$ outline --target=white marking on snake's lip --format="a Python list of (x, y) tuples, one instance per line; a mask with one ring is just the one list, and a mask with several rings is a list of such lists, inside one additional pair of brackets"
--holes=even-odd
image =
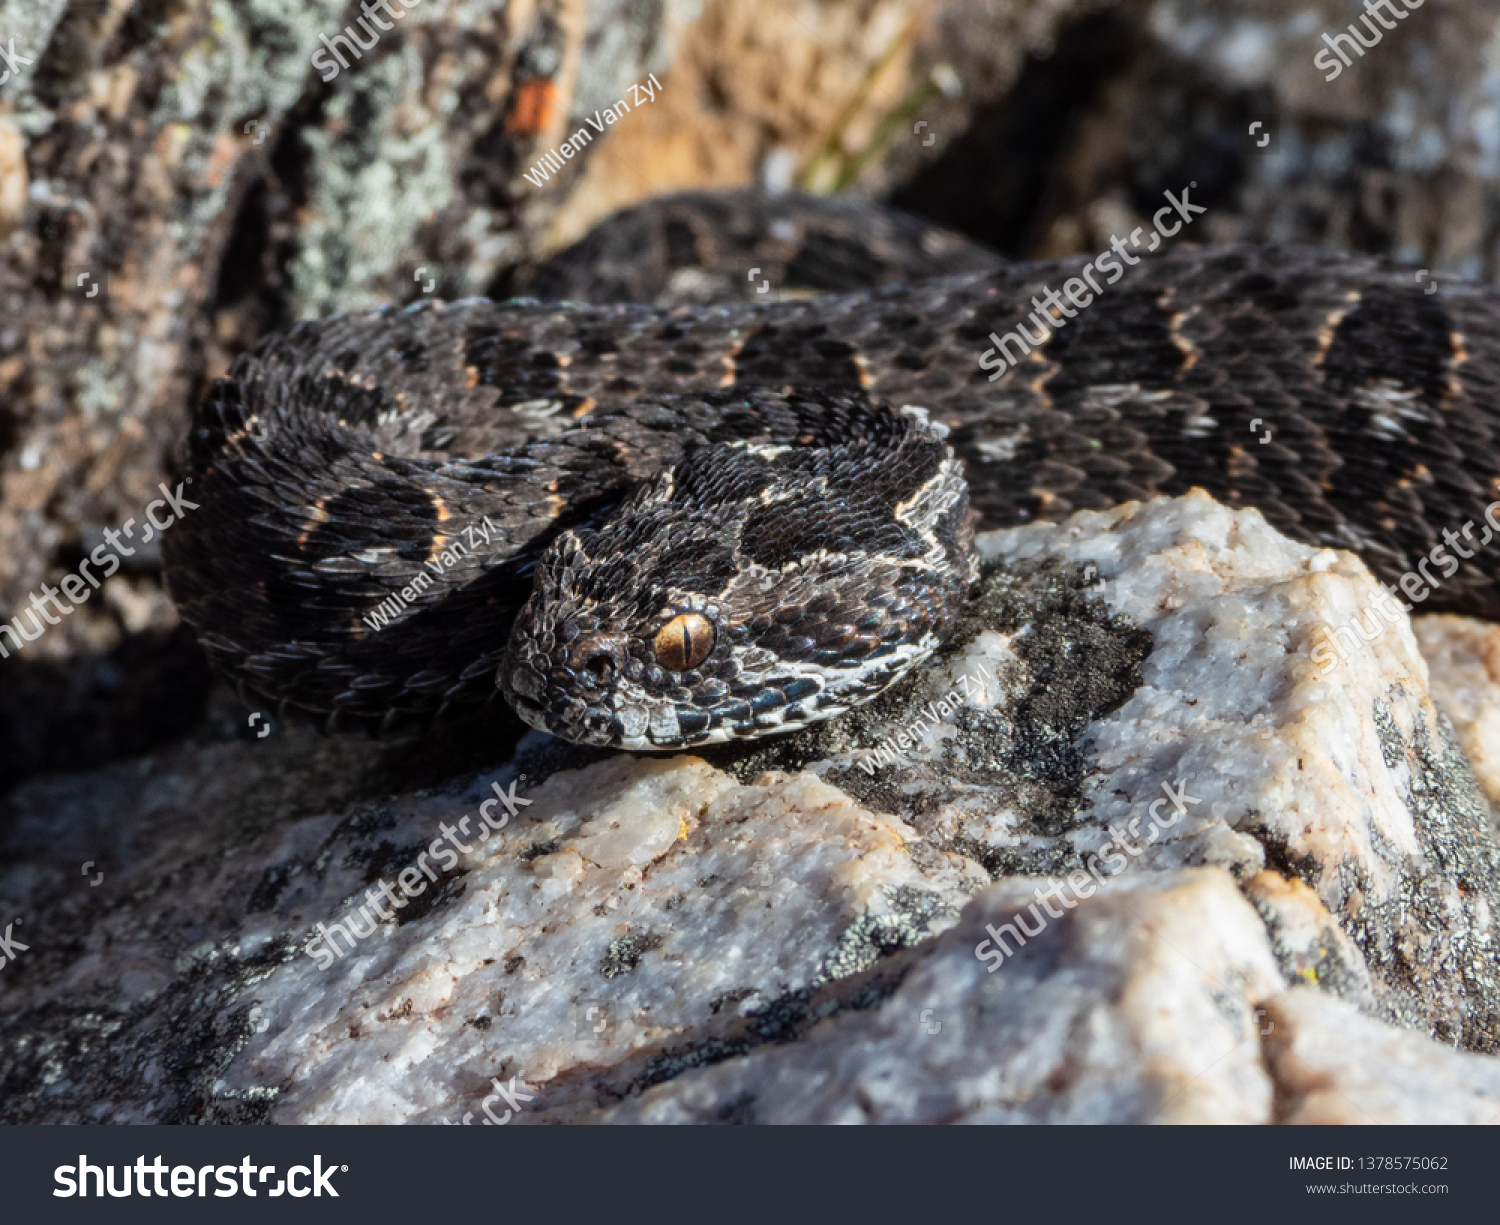
[(620, 725), (626, 740), (635, 740), (644, 738), (651, 722), (646, 713), (637, 707), (632, 707), (625, 710), (617, 711), (615, 716)]
[(680, 723), (676, 714), (675, 703), (670, 705), (664, 703), (653, 706), (643, 734), (649, 737), (653, 744), (666, 744), (675, 736), (680, 735)]

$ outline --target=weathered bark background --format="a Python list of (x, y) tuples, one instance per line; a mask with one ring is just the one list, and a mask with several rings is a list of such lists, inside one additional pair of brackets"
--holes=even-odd
[[(431, 295), (504, 294), (520, 271), (622, 205), (673, 189), (763, 181), (878, 194), (1019, 258), (1097, 251), (1156, 211), (1163, 191), (1195, 182), (1193, 200), (1210, 207), (1193, 239), (1305, 242), (1385, 252), (1427, 268), (1492, 281), (1500, 272), (1500, 15), (1489, 3), (1429, 0), (1331, 84), (1313, 63), (1321, 32), (1343, 29), (1363, 8), (1336, 0), (771, 0), (424, 0), (359, 60), (324, 83), (310, 57), (360, 10), (331, 0), (0, 0), (0, 43), (14, 68), (0, 83), (0, 621), (76, 567), (105, 531), (141, 515), (170, 471), (193, 399), (249, 345), (298, 319)], [(257, 838), (297, 815), (435, 784), (508, 755), (514, 727), (416, 749), (320, 743), (283, 729), (263, 745), (177, 622), (153, 556), (145, 550), (95, 597), (0, 666), (0, 798), (0, 832), (17, 858), (45, 859), (50, 817), (127, 863), (146, 844), (174, 865), (130, 900), (139, 936), (189, 960), (103, 982), (91, 898), (62, 900), (79, 867), (18, 869), (0, 898), (46, 909), (62, 944), (4, 971), (30, 1011), (4, 1085), (15, 1118), (80, 1118), (66, 1103), (20, 1105), (55, 1059), (98, 1060), (110, 1006), (133, 1018), (142, 1059), (156, 1051), (206, 974), (187, 947), (239, 920), (202, 911), (175, 915), (166, 897), (185, 882), (218, 893), (206, 863), (230, 852), (200, 833), (196, 805), (235, 809)], [(233, 1117), (208, 1088), (227, 1048), (219, 1031), (183, 1040), (166, 1105), (95, 1083), (99, 1117)], [(541, 188), (523, 177), (542, 153), (652, 72), (663, 87)], [(1400, 1020), (1488, 1050), (1457, 977), (1430, 1016), (1412, 1018), (1423, 986), (1403, 976)], [(157, 754), (168, 754), (177, 790), (169, 799), (126, 784), (151, 775)], [(1483, 712), (1459, 729), (1477, 765), (1486, 745)], [(1224, 973), (1275, 977), (1259, 951)], [(1490, 982), (1472, 989), (1482, 1018), (1500, 996)], [(1195, 883), (1192, 906), (1234, 906)], [(266, 868), (268, 907), (286, 884)], [(1293, 1033), (1303, 1004), (1279, 1004)], [(56, 1030), (57, 1053), (36, 1038)]]

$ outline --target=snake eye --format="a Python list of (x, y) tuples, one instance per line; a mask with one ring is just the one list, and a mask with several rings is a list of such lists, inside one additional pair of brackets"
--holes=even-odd
[(698, 666), (711, 652), (714, 642), (714, 627), (708, 619), (696, 612), (676, 616), (657, 633), (654, 643), (656, 659), (660, 666), (670, 671), (679, 672)]

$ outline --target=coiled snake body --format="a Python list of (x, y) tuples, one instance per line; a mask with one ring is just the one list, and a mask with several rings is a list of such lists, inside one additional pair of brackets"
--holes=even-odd
[[(250, 700), (312, 715), (333, 730), (418, 727), (504, 696), (528, 722), (573, 741), (658, 750), (793, 729), (875, 695), (941, 644), (975, 575), (972, 528), (1010, 525), (1201, 486), (1227, 504), (1252, 505), (1294, 539), (1357, 551), (1382, 579), (1395, 580), (1496, 499), (1500, 303), (1490, 290), (1460, 283), (1429, 294), (1413, 275), (1366, 257), (1288, 248), (1173, 248), (1146, 257), (996, 380), (978, 358), (1086, 262), (1005, 265), (931, 229), (859, 206), (742, 195), (671, 200), (621, 217), (537, 277), (559, 296), (634, 258), (666, 269), (642, 283), (677, 306), (473, 300), (337, 317), (296, 327), (240, 360), (196, 411), (185, 460), (200, 508), (163, 540), (171, 592), (212, 657)], [(1424, 607), (1500, 613), (1494, 558), (1479, 549)], [(744, 272), (750, 258), (776, 279), (781, 300), (759, 298)], [(714, 275), (751, 301), (700, 302)], [(872, 289), (808, 296), (858, 278), (891, 282)], [(929, 266), (983, 270), (919, 280)]]

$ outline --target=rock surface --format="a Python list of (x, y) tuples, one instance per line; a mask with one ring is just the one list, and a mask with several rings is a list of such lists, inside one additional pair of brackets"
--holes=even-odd
[[(314, 1122), (457, 1122), (465, 1102), (478, 1118), (490, 1076), (549, 1086), (549, 1103), (598, 1094), (664, 1075), (674, 1043), (731, 1029), (742, 1015), (780, 1007), (789, 995), (866, 968), (884, 951), (915, 943), (954, 919), (975, 879), (961, 857), (928, 856), (922, 869), (906, 844), (914, 835), (891, 818), (872, 815), (809, 775), (744, 787), (693, 758), (640, 762), (618, 759), (554, 776), (516, 824), (460, 863), (462, 886), (437, 915), (403, 924), (339, 959), (300, 956), (256, 988), (273, 1031), (245, 1051), (223, 1077), (224, 1092), (249, 1095), (259, 1086), (281, 1086), (270, 1118)], [(326, 908), (363, 883), (358, 865), (319, 881), (316, 895), (289, 892), (279, 903)], [(386, 835), (424, 845), (442, 814), (430, 806)], [(737, 1037), (718, 1040), (725, 1055), (746, 1043)], [(277, 913), (261, 921), (274, 932)]]
[(1266, 1003), (1266, 1057), (1277, 1084), (1280, 1106), (1277, 1121), (1290, 1124), (1494, 1124), (1500, 1121), (1500, 1067), (1494, 1059), (1458, 1054), (1408, 1033), (1382, 1027), (1343, 1002), (1300, 987)]
[(1458, 616), (1440, 615), (1414, 618), (1411, 624), (1423, 657), (1428, 664), (1433, 700), (1453, 724), (1460, 744), (1491, 804), (1500, 803), (1500, 629), (1492, 624)]
[(1500, 238), (1490, 218), (1500, 196), (1500, 119), (1494, 107), (1500, 16), (1492, 5), (1465, 2), (1403, 6), (1379, 41), (1329, 79), (1323, 34), (1345, 34), (1364, 10), (1331, 0), (1143, 0), (1139, 3), (1095, 5), (1061, 30), (1052, 55), (1031, 59), (1003, 101), (981, 107), (963, 128), (946, 128), (939, 158), (911, 169), (896, 186), (897, 201), (1013, 256), (1038, 258), (1099, 251), (1147, 221), (1167, 190), (1179, 194), (1191, 184), (1193, 199), (1208, 208), (1195, 241), (1296, 242), (1381, 252), (1428, 269), (1492, 281), (1500, 270)]
[[(1013, 571), (1036, 555), (1096, 561), (1109, 606), (1151, 634), (1155, 650), (1141, 665), (1142, 685), (1091, 731), (1090, 806), (1061, 837), (1025, 845), (1028, 856), (1087, 854), (1109, 825), (1135, 815), (1170, 784), (1199, 797), (1166, 839), (1143, 851), (1138, 866), (1158, 868), (1213, 862), (1246, 879), (1266, 868), (1303, 879), (1360, 949), (1390, 1014), (1475, 1049), (1500, 1050), (1500, 987), (1495, 976), (1492, 916), (1500, 905), (1500, 862), (1488, 824), (1488, 807), (1448, 725), (1427, 695), (1427, 669), (1404, 618), (1342, 657), (1325, 646), (1331, 634), (1372, 608), (1378, 590), (1361, 564), (1345, 553), (1307, 548), (1279, 537), (1255, 512), (1232, 513), (1201, 495), (1111, 511), (1099, 525), (1081, 514), (1059, 529), (1039, 527), (992, 535), (985, 550)], [(1365, 976), (1330, 944), (1325, 964), (1298, 969), (1332, 979)], [(1260, 903), (1274, 912), (1280, 895), (1267, 891)]]
[[(1404, 620), (1324, 675), (1309, 651), (1375, 589), (1359, 562), (1285, 541), (1259, 518), (1195, 494), (982, 537), (991, 566), (954, 642), (938, 660), (866, 707), (792, 737), (667, 758), (626, 758), (527, 735), (515, 751), (456, 770), (453, 746), (344, 744), (283, 730), (262, 741), (185, 744), (153, 758), (25, 784), (10, 798), (0, 877), (0, 917), (28, 947), (0, 973), (0, 1112), (7, 1121), (537, 1122), (542, 1121), (1251, 1121), (1369, 1115), (1481, 1120), (1498, 1064), (1487, 1057), (1499, 1038), (1490, 926), (1495, 854), (1485, 801), (1426, 689), (1426, 669)], [(1377, 1065), (1390, 1050), (1415, 1070), (1385, 1079)], [(1360, 1055), (1338, 1041), (1357, 1009)]]
[(980, 893), (956, 927), (906, 960), (899, 984), (877, 1010), (841, 1012), (821, 1021), (796, 1045), (771, 1047), (659, 1086), (604, 1113), (610, 1122), (707, 1123), (733, 1118), (763, 1123), (1255, 1123), (1270, 1118), (1273, 1088), (1262, 1062), (1260, 1044), (1265, 1010), (1256, 1003), (1279, 992), (1282, 983), (1259, 921), (1222, 869), (1197, 869), (1132, 877), (1063, 913), (992, 974), (975, 961), (974, 948), (987, 937), (987, 925), (1003, 924), (1032, 903), (1038, 881), (1016, 877)]

